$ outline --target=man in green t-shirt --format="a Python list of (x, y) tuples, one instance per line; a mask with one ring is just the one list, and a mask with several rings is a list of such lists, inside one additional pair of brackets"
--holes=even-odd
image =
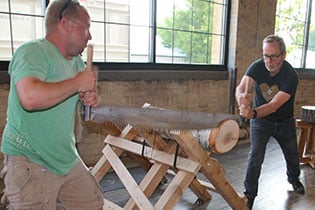
[(74, 123), (76, 106), (79, 99), (85, 106), (98, 106), (99, 100), (96, 90), (96, 71), (85, 71), (85, 65), (80, 55), (86, 47), (88, 42), (92, 38), (89, 30), (90, 26), (90, 18), (87, 10), (76, 1), (66, 0), (57, 0), (50, 3), (46, 12), (46, 34), (45, 38), (30, 41), (22, 45), (16, 50), (9, 67), (9, 72), (11, 79), (11, 86), (8, 100), (7, 121), (2, 138), (1, 152), (4, 153), (4, 168), (5, 196), (9, 209), (36, 209), (55, 210), (57, 199), (68, 209), (102, 209), (103, 203), (103, 192), (80, 158), (75, 146)]

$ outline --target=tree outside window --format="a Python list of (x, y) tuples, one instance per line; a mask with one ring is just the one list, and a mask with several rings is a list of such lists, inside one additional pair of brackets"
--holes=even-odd
[(315, 69), (315, 59), (314, 61), (315, 53), (315, 14), (313, 14), (315, 11), (315, 4), (312, 4), (312, 0), (278, 0), (277, 7), (275, 33), (283, 37), (286, 43), (287, 47), (287, 60), (296, 68), (311, 69)]

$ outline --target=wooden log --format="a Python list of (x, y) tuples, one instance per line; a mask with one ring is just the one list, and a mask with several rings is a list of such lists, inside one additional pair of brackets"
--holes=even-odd
[(315, 106), (302, 106), (301, 108), (301, 112), (300, 117), (302, 121), (306, 122), (315, 123)]
[(213, 128), (217, 126), (220, 122), (224, 120), (231, 119), (238, 121), (239, 119), (239, 115), (234, 115), (222, 113), (199, 112), (184, 110), (174, 110), (154, 108), (138, 108), (128, 107), (108, 106), (92, 107), (91, 110), (91, 121), (98, 123), (103, 123), (106, 121), (110, 121), (122, 125), (121, 127), (127, 124), (131, 124), (134, 128), (138, 127), (141, 132), (141, 129), (156, 130), (164, 129), (168, 130), (183, 130), (204, 129)]
[(199, 143), (203, 149), (207, 150), (205, 151), (210, 151), (221, 154), (229, 151), (235, 146), (238, 141), (239, 135), (239, 126), (237, 122), (233, 120), (225, 120), (221, 122), (220, 122), (218, 126), (217, 127), (213, 129), (195, 130), (191, 130), (192, 134)]

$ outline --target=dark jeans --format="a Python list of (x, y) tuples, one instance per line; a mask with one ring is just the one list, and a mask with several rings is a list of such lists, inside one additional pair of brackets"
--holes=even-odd
[(267, 144), (270, 138), (270, 137), (274, 137), (279, 144), (283, 154), (285, 158), (287, 170), (288, 181), (291, 183), (299, 179), (300, 172), (299, 163), (299, 153), (297, 145), (297, 138), (296, 131), (295, 120), (293, 117), (292, 119), (279, 123), (269, 121), (265, 119), (255, 119), (251, 120), (250, 136), (251, 146), (248, 158), (245, 181), (244, 183), (245, 187), (245, 195), (250, 198), (254, 198), (257, 194), (258, 190), (258, 182), (261, 171), (261, 166), (264, 160), (265, 153)]

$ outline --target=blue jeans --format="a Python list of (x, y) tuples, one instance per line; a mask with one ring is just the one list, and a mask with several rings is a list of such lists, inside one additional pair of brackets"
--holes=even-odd
[(252, 119), (251, 121), (250, 136), (251, 146), (248, 158), (245, 181), (244, 180), (245, 190), (244, 194), (248, 197), (253, 198), (257, 196), (258, 188), (258, 182), (261, 171), (261, 167), (264, 160), (265, 153), (267, 144), (270, 138), (270, 137), (274, 137), (280, 146), (280, 147), (285, 158), (287, 170), (288, 182), (291, 183), (299, 179), (300, 172), (299, 163), (299, 153), (297, 143), (297, 138), (296, 131), (295, 120), (296, 119), (292, 118), (288, 120), (280, 123), (276, 122), (272, 122), (268, 120), (264, 119)]

